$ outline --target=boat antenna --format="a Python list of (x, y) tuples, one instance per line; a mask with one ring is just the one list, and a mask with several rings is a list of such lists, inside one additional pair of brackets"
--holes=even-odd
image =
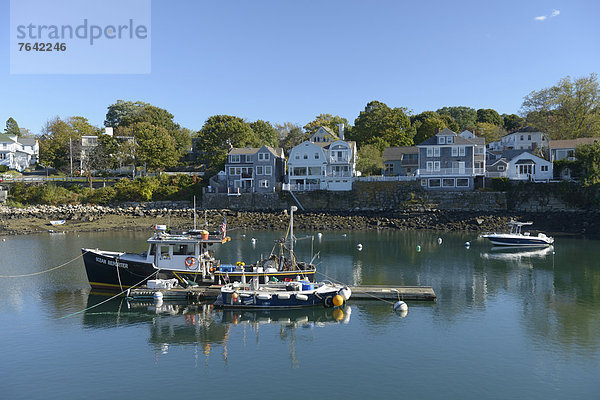
[(196, 229), (196, 197), (194, 194), (193, 199), (193, 211), (194, 223), (193, 228), (195, 232)]

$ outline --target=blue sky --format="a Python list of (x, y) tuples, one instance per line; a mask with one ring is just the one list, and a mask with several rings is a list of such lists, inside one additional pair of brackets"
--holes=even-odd
[[(9, 57), (9, 0), (0, 0), (3, 28), (0, 32), (0, 53), (4, 54), (0, 79), (0, 127), (11, 115), (22, 126), (38, 134), (45, 122), (52, 117), (85, 116), (95, 125), (102, 126), (107, 106), (119, 99), (144, 101), (169, 110), (182, 126), (198, 131), (209, 116), (217, 114), (237, 115), (250, 121), (261, 119), (277, 123), (288, 121), (304, 125), (320, 113), (338, 114), (352, 122), (370, 100), (380, 100), (393, 107), (406, 107), (417, 113), (446, 106), (463, 105), (475, 108), (492, 108), (501, 113), (516, 113), (527, 93), (552, 85), (564, 76), (581, 77), (600, 70), (600, 3), (593, 1), (413, 1), (355, 0), (302, 1), (268, 0), (222, 1), (152, 0), (152, 56), (151, 73), (142, 75), (11, 75)], [(108, 55), (107, 62), (119, 62)]]

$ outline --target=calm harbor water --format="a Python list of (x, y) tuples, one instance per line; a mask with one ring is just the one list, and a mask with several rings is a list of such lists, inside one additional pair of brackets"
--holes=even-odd
[[(300, 259), (309, 259), (313, 247), (322, 279), (330, 278), (354, 284), (432, 285), (438, 296), (438, 303), (410, 302), (406, 317), (393, 312), (389, 303), (378, 301), (352, 301), (342, 312), (326, 309), (286, 312), (226, 312), (204, 305), (129, 303), (122, 297), (83, 312), (108, 297), (90, 293), (81, 259), (47, 273), (19, 278), (0, 278), (0, 399), (98, 399), (134, 397), (148, 399), (179, 398), (229, 398), (262, 399), (279, 397), (297, 399), (327, 394), (352, 399), (387, 396), (430, 399), (563, 399), (598, 398), (600, 384), (600, 241), (558, 237), (553, 250), (499, 251), (472, 235), (401, 232), (325, 232), (321, 240), (299, 240), (296, 245)], [(0, 276), (42, 272), (79, 256), (81, 246), (143, 252), (148, 234), (124, 232), (7, 237), (0, 245)], [(231, 231), (232, 241), (217, 252), (223, 262), (252, 261), (268, 254), (280, 233)], [(472, 244), (468, 250), (463, 244), (468, 239)], [(255, 247), (249, 238), (257, 238)]]

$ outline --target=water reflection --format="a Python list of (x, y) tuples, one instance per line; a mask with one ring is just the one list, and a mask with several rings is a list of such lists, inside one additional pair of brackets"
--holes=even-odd
[(108, 298), (102, 295), (90, 294), (87, 301), (87, 308), (94, 307), (84, 313), (83, 327), (93, 329), (107, 329), (121, 327), (146, 325), (149, 331), (148, 342), (152, 347), (157, 363), (161, 355), (167, 355), (173, 346), (194, 346), (196, 352), (199, 346), (206, 357), (219, 348), (224, 362), (228, 361), (228, 346), (232, 334), (241, 333), (245, 340), (247, 328), (254, 332), (258, 342), (260, 326), (267, 325), (279, 325), (279, 338), (289, 345), (292, 365), (297, 367), (298, 361), (295, 356), (296, 328), (312, 329), (326, 326), (330, 324), (349, 324), (352, 309), (349, 305), (341, 309), (312, 308), (285, 310), (226, 310), (216, 309), (210, 304), (192, 304), (172, 302), (134, 302), (121, 298), (93, 307)]

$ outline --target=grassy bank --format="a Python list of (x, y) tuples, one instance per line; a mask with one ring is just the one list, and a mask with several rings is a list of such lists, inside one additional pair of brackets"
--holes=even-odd
[(199, 197), (202, 191), (201, 180), (195, 177), (186, 175), (176, 175), (170, 176), (165, 175), (159, 176), (138, 178), (131, 180), (126, 178), (119, 180), (116, 184), (96, 189), (91, 189), (77, 184), (57, 185), (53, 183), (38, 184), (16, 183), (10, 187), (8, 205), (12, 206), (41, 205), (90, 204), (106, 205), (124, 202), (170, 201), (181, 200), (192, 200), (193, 196)]

